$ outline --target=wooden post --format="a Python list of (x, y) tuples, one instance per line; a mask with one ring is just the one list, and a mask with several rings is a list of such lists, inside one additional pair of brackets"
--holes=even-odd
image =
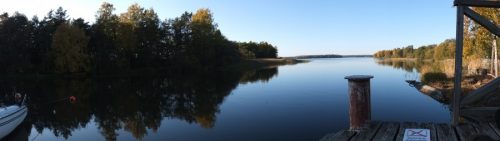
[(489, 73), (493, 75), (494, 69), (494, 60), (495, 56), (494, 53), (495, 52), (495, 48), (492, 47), (491, 53), (490, 64), (490, 72)]
[(454, 90), (452, 106), (452, 125), (456, 126), (459, 122), (460, 98), (462, 90), (461, 89), (462, 66), (462, 62), (463, 40), (464, 18), (464, 6), (459, 5), (458, 7), (457, 5), (457, 16), (456, 37), (456, 44), (455, 59)]
[(371, 120), (370, 89), (370, 79), (374, 77), (370, 75), (352, 75), (350, 76), (346, 76), (345, 79), (348, 79), (348, 91), (350, 99), (349, 108), (350, 130), (361, 130), (366, 121)]
[(496, 37), (494, 37), (492, 46), (494, 49), (494, 57), (495, 55), (494, 59), (494, 63), (495, 77), (498, 77), (498, 56), (497, 51), (498, 53), (497, 48), (496, 41)]

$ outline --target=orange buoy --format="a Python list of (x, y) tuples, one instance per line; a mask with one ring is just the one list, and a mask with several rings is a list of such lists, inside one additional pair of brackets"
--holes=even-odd
[(75, 103), (76, 101), (76, 97), (74, 96), (70, 96), (69, 99), (71, 103)]

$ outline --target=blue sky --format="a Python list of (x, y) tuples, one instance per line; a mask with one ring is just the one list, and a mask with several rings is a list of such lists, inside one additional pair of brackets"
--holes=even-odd
[[(452, 4), (454, 0), (141, 0), (110, 0), (109, 2), (115, 5), (117, 14), (124, 12), (130, 4), (137, 3), (146, 8), (154, 8), (161, 19), (172, 18), (179, 16), (185, 11), (193, 12), (200, 8), (208, 8), (212, 10), (215, 19), (224, 35), (232, 40), (241, 41), (266, 41), (278, 47), (280, 56), (290, 56), (312, 54), (371, 54), (378, 50), (395, 48), (410, 45), (416, 46), (439, 43), (446, 39), (454, 37), (456, 11)], [(55, 9), (60, 6), (67, 10), (71, 18), (82, 17), (88, 21), (94, 22), (96, 12), (103, 0), (11, 0), (0, 5), (0, 11), (12, 13), (10, 12), (18, 11), (25, 14), (29, 17), (36, 15), (43, 18), (50, 9)]]

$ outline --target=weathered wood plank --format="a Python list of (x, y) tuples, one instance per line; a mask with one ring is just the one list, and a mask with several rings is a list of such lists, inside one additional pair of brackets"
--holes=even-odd
[(483, 7), (500, 8), (500, 1), (498, 0), (455, 0), (454, 3), (455, 6), (463, 5), (464, 6)]
[(499, 140), (500, 138), (500, 136), (498, 136), (494, 129), (492, 129), (488, 123), (481, 123), (477, 124), (472, 124), (476, 129), (478, 132), (479, 133), (490, 137), (494, 140)]
[(470, 120), (474, 122), (479, 122), (490, 121), (494, 120), (494, 114), (500, 107), (469, 107), (471, 108), (467, 108), (461, 109), (461, 116), (468, 120)]
[(460, 140), (464, 141), (468, 141), (472, 139), (473, 136), (477, 134), (477, 130), (470, 124), (463, 124), (459, 125), (455, 127), (457, 135), (458, 135), (459, 139)]
[(370, 122), (367, 127), (367, 128), (358, 132), (351, 140), (352, 141), (364, 141), (371, 140), (376, 134), (381, 125), (381, 122)]
[(456, 39), (455, 58), (454, 81), (453, 98), (451, 103), (450, 101), (450, 103), (452, 107), (452, 124), (456, 126), (459, 122), (460, 103), (462, 90), (461, 88), (462, 70), (462, 65), (463, 57), (462, 59), (463, 51), (463, 38), (464, 14), (463, 10), (464, 6), (457, 6), (457, 18), (456, 35)]
[[(492, 33), (497, 36), (500, 36), (500, 28), (488, 19), (484, 17), (467, 7), (465, 7), (464, 10), (465, 15), (466, 15), (471, 19), (477, 23), (481, 25), (486, 29)], [(500, 5), (500, 2), (499, 3)]]
[(492, 131), (495, 131), (496, 134), (500, 136), (500, 130), (497, 124), (495, 123), (497, 122), (491, 122), (487, 124), (491, 126), (490, 127), (494, 130)]
[(402, 140), (404, 135), (405, 129), (408, 128), (409, 128), (409, 123), (407, 122), (402, 123), (400, 124), (400, 128), (399, 129), (395, 140), (398, 141)]
[(405, 130), (405, 129), (414, 128), (418, 128), (419, 125), (417, 123), (413, 122), (406, 122), (402, 123), (399, 129), (396, 139), (396, 141), (402, 141), (404, 136)]
[(367, 129), (359, 131), (342, 130), (336, 133), (327, 135), (319, 141), (361, 141), (365, 140), (380, 141), (390, 141), (394, 140), (398, 141), (402, 141), (404, 137), (405, 129), (413, 128), (416, 129), (429, 129), (430, 131), (431, 141), (466, 141), (470, 140), (474, 137), (479, 134), (488, 136), (495, 140), (500, 140), (500, 130), (494, 122), (488, 123), (482, 123), (472, 124), (474, 123), (463, 124), (453, 127), (447, 124), (424, 123), (406, 122), (402, 123), (388, 122), (372, 122), (371, 124), (367, 125)]
[(419, 128), (428, 129), (430, 130), (430, 137), (431, 141), (437, 141), (437, 133), (435, 127), (435, 125), (431, 123), (421, 123)]
[(453, 128), (446, 124), (439, 124), (435, 125), (437, 136), (438, 141), (458, 141), (456, 137), (456, 134)]
[(500, 108), (500, 107), (469, 107), (465, 108), (461, 111), (472, 111), (470, 112), (475, 111), (479, 111), (490, 112), (492, 113), (498, 111)]
[(481, 101), (487, 98), (490, 98), (487, 96), (495, 93), (493, 92), (497, 90), (499, 85), (500, 85), (500, 77), (498, 77), (481, 87), (466, 95), (462, 100), (460, 104), (463, 107), (468, 105), (473, 104), (479, 101)]
[(383, 123), (375, 136), (372, 140), (375, 141), (390, 141), (394, 140), (397, 134), (400, 125), (401, 124), (392, 122), (390, 123), (385, 123), (387, 122)]
[(346, 130), (342, 130), (336, 133), (329, 134), (325, 136), (321, 139), (319, 140), (322, 141), (349, 141), (356, 133), (357, 132)]

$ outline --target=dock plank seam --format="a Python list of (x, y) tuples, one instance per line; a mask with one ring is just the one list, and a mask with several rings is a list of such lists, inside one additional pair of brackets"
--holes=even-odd
[(375, 132), (372, 136), (372, 138), (371, 136), (369, 140), (371, 140), (369, 141), (373, 140), (380, 130), (381, 126), (382, 128), (383, 123), (381, 122), (380, 122), (378, 127), (377, 128)]
[(457, 140), (457, 141), (461, 141), (460, 136), (457, 134), (459, 134), (456, 128), (452, 126), (451, 129), (452, 127), (452, 129), (455, 134), (454, 134)]
[(499, 137), (500, 135), (500, 131), (497, 126), (496, 123), (488, 123), (488, 124)]

